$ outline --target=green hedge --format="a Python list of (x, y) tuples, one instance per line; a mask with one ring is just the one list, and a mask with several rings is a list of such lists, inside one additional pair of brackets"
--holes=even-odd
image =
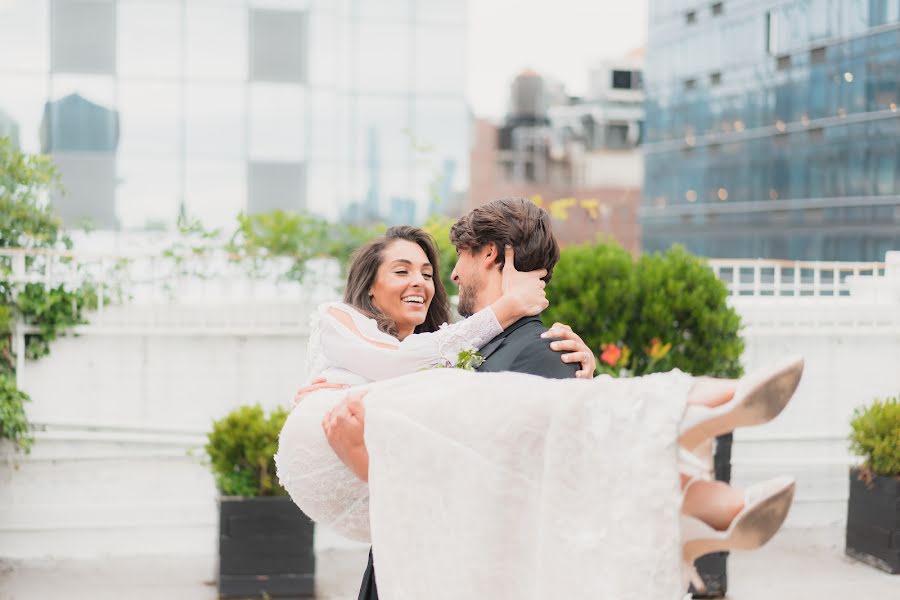
[(604, 346), (611, 344), (623, 349), (622, 360), (613, 370), (598, 359), (598, 363), (604, 372), (640, 375), (677, 368), (694, 375), (738, 377), (742, 374), (740, 359), (745, 345), (739, 334), (741, 324), (739, 315), (726, 304), (727, 288), (701, 260), (678, 245), (665, 252), (645, 255), (636, 260), (618, 244), (605, 242), (564, 248), (547, 290), (551, 305), (542, 317), (547, 325), (557, 321), (569, 324), (599, 356)]

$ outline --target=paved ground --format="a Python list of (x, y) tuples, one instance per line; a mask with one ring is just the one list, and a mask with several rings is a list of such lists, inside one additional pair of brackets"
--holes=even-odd
[[(731, 556), (729, 567), (730, 588), (728, 597), (737, 600), (770, 600), (777, 598), (796, 600), (880, 599), (900, 598), (900, 575), (891, 576), (843, 557), (842, 529), (821, 530), (788, 530), (781, 533), (762, 551)], [(186, 558), (140, 558), (97, 561), (47, 561), (20, 563), (0, 563), (0, 600), (212, 600), (216, 598), (215, 586), (212, 581), (215, 565), (213, 557)], [(366, 562), (365, 549), (327, 553), (319, 556), (318, 600), (355, 599), (360, 577)]]

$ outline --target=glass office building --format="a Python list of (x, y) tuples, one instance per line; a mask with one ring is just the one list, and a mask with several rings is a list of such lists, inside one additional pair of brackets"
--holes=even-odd
[(211, 226), (230, 225), (238, 211), (305, 210), (333, 219), (388, 219), (393, 214), (421, 221), (428, 213), (434, 188), (463, 191), (468, 181), (468, 110), (464, 101), (466, 3), (418, 0), (6, 0), (0, 3), (0, 135), (10, 136), (23, 151), (51, 153), (62, 175), (66, 194), (54, 194), (55, 205), (70, 226), (85, 218), (102, 228), (170, 227), (181, 211)]
[(642, 209), (643, 247), (652, 252), (679, 242), (700, 255), (715, 257), (827, 260), (883, 260), (885, 251), (900, 247), (900, 0), (732, 0), (699, 2), (695, 0), (650, 0), (646, 77), (645, 187)]

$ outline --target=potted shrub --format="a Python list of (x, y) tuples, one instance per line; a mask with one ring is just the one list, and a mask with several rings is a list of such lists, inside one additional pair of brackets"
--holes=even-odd
[(851, 451), (866, 458), (862, 466), (850, 468), (850, 487), (846, 533), (846, 554), (892, 574), (900, 573), (900, 400), (895, 397), (875, 401), (871, 406), (856, 408), (851, 423)]
[(245, 598), (312, 597), (314, 593), (315, 558), (313, 544), (313, 522), (297, 508), (277, 481), (274, 462), (279, 434), (288, 412), (281, 407), (266, 415), (259, 405), (238, 408), (214, 423), (205, 448), (221, 496), (219, 504), (219, 565), (218, 588), (220, 598)]

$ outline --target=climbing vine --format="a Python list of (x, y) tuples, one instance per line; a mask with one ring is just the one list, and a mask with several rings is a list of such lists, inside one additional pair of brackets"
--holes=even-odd
[[(18, 450), (28, 452), (34, 440), (26, 416), (24, 405), (30, 400), (28, 395), (18, 387), (16, 377), (17, 353), (22, 352), (27, 359), (35, 360), (47, 355), (52, 341), (73, 327), (84, 322), (84, 312), (96, 307), (97, 295), (94, 286), (88, 282), (76, 286), (48, 285), (44, 283), (16, 281), (14, 276), (35, 272), (41, 261), (51, 260), (52, 253), (71, 250), (72, 242), (62, 229), (61, 221), (46, 201), (48, 194), (59, 186), (59, 176), (48, 157), (24, 154), (15, 149), (8, 138), (0, 138), (0, 249), (20, 249), (34, 251), (24, 256), (0, 255), (0, 439), (10, 440)], [(25, 328), (24, 347), (19, 348), (13, 343), (19, 328)]]

